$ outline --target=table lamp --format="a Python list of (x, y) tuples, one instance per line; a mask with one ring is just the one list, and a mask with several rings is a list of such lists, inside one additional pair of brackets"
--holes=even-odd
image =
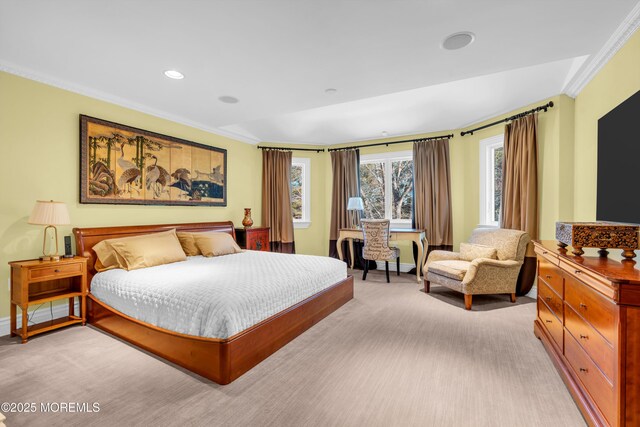
[[(37, 201), (31, 214), (28, 220), (28, 224), (42, 225), (46, 225), (44, 230), (43, 249), (43, 256), (39, 258), (44, 261), (59, 261), (60, 257), (58, 254), (58, 238), (56, 225), (65, 225), (70, 224), (70, 220), (67, 205), (63, 202), (52, 201)], [(53, 229), (55, 242), (55, 252), (51, 253), (46, 247), (48, 229)]]
[[(349, 198), (348, 203), (347, 210), (350, 211), (363, 211), (364, 209), (363, 199), (360, 197), (353, 197)], [(356, 223), (357, 213), (357, 212), (353, 215), (352, 220), (352, 227), (354, 228), (358, 228), (358, 224)]]

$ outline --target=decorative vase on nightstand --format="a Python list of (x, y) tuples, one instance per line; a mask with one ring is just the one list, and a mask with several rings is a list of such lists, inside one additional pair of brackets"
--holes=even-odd
[(254, 222), (253, 221), (251, 217), (251, 208), (244, 208), (244, 218), (242, 221), (242, 225), (247, 228), (252, 226)]

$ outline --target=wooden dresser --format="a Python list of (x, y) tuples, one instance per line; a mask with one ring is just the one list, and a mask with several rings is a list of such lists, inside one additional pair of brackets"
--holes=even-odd
[(597, 426), (640, 426), (640, 266), (632, 261), (622, 261), (613, 254), (607, 258), (599, 257), (596, 250), (590, 250), (580, 257), (572, 255), (570, 251), (559, 248), (554, 241), (534, 242), (538, 262), (538, 315), (534, 323), (534, 333), (542, 342), (588, 423)]
[(250, 250), (263, 251), (270, 251), (269, 234), (270, 227), (252, 227), (248, 228), (236, 228), (235, 230), (237, 243), (241, 248)]

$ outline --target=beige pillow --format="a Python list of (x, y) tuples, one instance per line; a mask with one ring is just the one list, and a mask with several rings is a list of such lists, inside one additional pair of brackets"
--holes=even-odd
[(126, 264), (124, 260), (111, 245), (110, 243), (119, 239), (108, 239), (100, 242), (93, 247), (93, 249), (98, 258), (94, 266), (98, 272), (117, 268), (126, 268)]
[(481, 258), (497, 259), (497, 249), (488, 246), (475, 244), (465, 243), (460, 243), (460, 259), (467, 261), (473, 261), (474, 259)]
[(241, 248), (237, 245), (233, 238), (230, 234), (223, 232), (207, 232), (203, 233), (194, 233), (193, 235), (197, 246), (201, 252), (206, 257), (212, 257), (237, 253), (242, 252)]
[(124, 260), (126, 264), (125, 269), (132, 270), (177, 262), (186, 260), (186, 256), (176, 235), (175, 228), (169, 231), (117, 239), (109, 243), (113, 248)]
[(186, 232), (178, 232), (176, 233), (183, 250), (187, 256), (196, 256), (202, 254), (198, 248), (195, 242), (194, 233)]

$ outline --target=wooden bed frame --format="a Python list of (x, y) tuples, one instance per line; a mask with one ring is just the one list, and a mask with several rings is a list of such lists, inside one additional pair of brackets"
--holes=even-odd
[(268, 318), (257, 324), (231, 337), (224, 339), (207, 338), (177, 333), (140, 321), (124, 314), (101, 302), (91, 295), (90, 288), (91, 281), (96, 271), (94, 265), (97, 257), (92, 247), (104, 239), (153, 233), (173, 229), (192, 232), (212, 231), (227, 232), (235, 238), (233, 222), (221, 222), (88, 228), (73, 228), (78, 255), (88, 258), (88, 280), (89, 284), (88, 307), (88, 322), (96, 327), (211, 380), (219, 384), (228, 384), (249, 370), (328, 315), (353, 298), (353, 277), (349, 276), (345, 279), (293, 306)]

